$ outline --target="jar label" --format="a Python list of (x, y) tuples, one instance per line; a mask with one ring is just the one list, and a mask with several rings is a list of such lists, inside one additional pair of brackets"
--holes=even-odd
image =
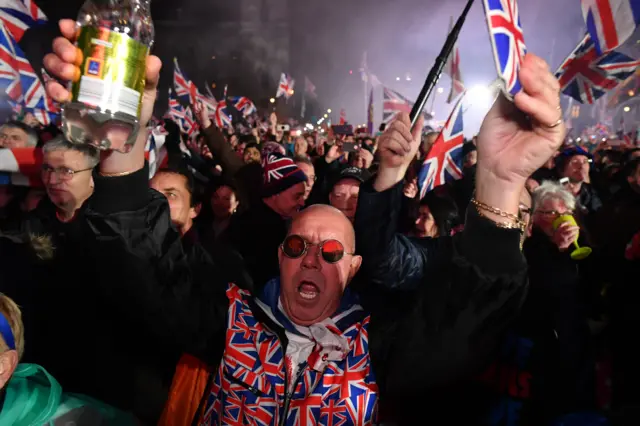
[(145, 85), (146, 59), (149, 53), (149, 47), (133, 39), (126, 34), (114, 32), (106, 28), (85, 26), (81, 28), (77, 44), (83, 55), (80, 80), (72, 84), (72, 102), (79, 102), (94, 107), (98, 107), (102, 111), (119, 112), (138, 118), (141, 110), (141, 100)]

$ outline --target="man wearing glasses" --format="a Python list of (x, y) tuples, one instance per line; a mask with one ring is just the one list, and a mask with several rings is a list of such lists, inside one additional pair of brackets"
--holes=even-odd
[(68, 222), (72, 220), (76, 213), (93, 192), (94, 186), (92, 171), (97, 165), (99, 161), (99, 153), (93, 147), (85, 145), (74, 145), (60, 136), (44, 145), (44, 155), (41, 176), (49, 198), (56, 208), (56, 215), (59, 221)]

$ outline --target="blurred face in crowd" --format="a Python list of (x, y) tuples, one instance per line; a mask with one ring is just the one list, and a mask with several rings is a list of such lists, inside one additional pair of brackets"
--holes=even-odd
[(477, 151), (473, 151), (469, 152), (465, 158), (464, 164), (464, 168), (470, 168), (476, 165), (477, 163)]
[(0, 185), (0, 209), (5, 208), (12, 200), (14, 196), (12, 189), (10, 185)]
[(630, 185), (636, 192), (640, 192), (640, 163), (636, 168), (635, 170), (627, 179)]
[(296, 165), (306, 174), (307, 180), (305, 186), (305, 192), (304, 197), (305, 201), (308, 199), (316, 180), (315, 170), (313, 165), (301, 162), (297, 162)]
[(308, 145), (308, 147), (313, 148), (315, 147), (315, 140), (313, 136), (307, 136), (306, 139), (306, 141)]
[[(320, 322), (333, 315), (338, 308), (344, 291), (360, 267), (362, 259), (358, 256), (352, 255), (355, 251), (355, 237), (352, 225), (342, 213), (328, 206), (315, 205), (302, 212), (293, 222), (287, 238), (279, 251), (281, 282), (281, 300), (285, 313), (295, 324), (309, 326)], [(297, 254), (296, 258), (289, 257), (286, 251)], [(295, 250), (285, 250), (285, 244)]]
[(332, 190), (329, 197), (330, 201), (330, 205), (338, 209), (352, 222), (354, 221), (356, 212), (360, 187), (361, 183), (357, 179), (347, 178), (339, 181)]
[(293, 218), (305, 204), (306, 182), (301, 182), (276, 195), (268, 198), (269, 206), (277, 213), (284, 218)]
[(567, 160), (563, 173), (563, 177), (569, 178), (572, 183), (578, 183), (587, 182), (589, 175), (589, 160), (586, 156), (580, 155), (576, 155)]
[(235, 148), (238, 146), (238, 142), (239, 142), (237, 135), (234, 134), (230, 136), (229, 142), (232, 147)]
[(214, 215), (217, 220), (224, 220), (229, 218), (235, 212), (239, 205), (239, 201), (237, 199), (235, 191), (231, 188), (227, 186), (220, 186), (213, 194), (211, 200), (211, 207)]
[(42, 178), (47, 194), (54, 205), (59, 209), (68, 212), (74, 211), (81, 206), (84, 202), (93, 192), (94, 184), (91, 170), (87, 170), (89, 167), (89, 161), (83, 153), (73, 150), (60, 149), (50, 152), (45, 152), (43, 160), (43, 165)]
[(21, 205), (22, 211), (26, 212), (30, 212), (34, 210), (45, 195), (45, 190), (38, 188), (30, 188), (26, 196)]
[(192, 196), (188, 189), (188, 181), (186, 177), (176, 173), (161, 172), (156, 174), (150, 182), (150, 187), (165, 195), (169, 203), (171, 219), (174, 224), (180, 231), (182, 235), (188, 232), (191, 228), (193, 224), (193, 220), (197, 215), (196, 208), (191, 206), (192, 200)]
[(553, 197), (551, 197), (546, 199), (537, 207), (533, 217), (533, 224), (547, 235), (551, 237), (554, 233), (553, 223), (559, 216), (566, 215), (572, 215), (573, 213), (566, 206), (563, 200)]
[(306, 156), (308, 151), (308, 145), (306, 141), (303, 137), (297, 137), (295, 141), (294, 147), (294, 151), (295, 155), (297, 155)]
[(258, 148), (253, 146), (250, 146), (244, 150), (243, 159), (245, 164), (256, 163), (260, 163), (261, 161), (261, 154)]
[(0, 129), (0, 148), (21, 148), (28, 147), (28, 134), (21, 129), (7, 126), (2, 126)]
[(436, 222), (428, 206), (420, 206), (419, 211), (419, 215), (415, 223), (415, 230), (416, 236), (423, 238), (427, 237), (434, 238), (439, 237), (439, 232), (437, 228)]

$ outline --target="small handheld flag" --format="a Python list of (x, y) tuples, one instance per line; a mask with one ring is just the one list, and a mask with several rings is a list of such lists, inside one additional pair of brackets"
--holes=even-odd
[(503, 83), (503, 92), (508, 99), (512, 99), (522, 88), (518, 78), (518, 74), (524, 57), (526, 53), (526, 48), (516, 0), (483, 0), (483, 3), (498, 75)]
[(442, 185), (449, 181), (456, 180), (462, 178), (462, 169), (464, 136), (463, 132), (464, 128), (463, 120), (462, 107), (464, 95), (459, 98), (456, 104), (444, 127), (435, 141), (418, 174), (418, 183), (421, 199), (430, 191), (437, 187)]

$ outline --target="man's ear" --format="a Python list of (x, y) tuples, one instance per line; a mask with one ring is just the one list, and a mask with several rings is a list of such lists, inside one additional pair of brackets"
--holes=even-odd
[(18, 364), (18, 352), (14, 350), (10, 350), (5, 352), (0, 355), (0, 389), (4, 389), (5, 385), (9, 380)]
[(190, 218), (193, 219), (194, 219), (199, 216), (200, 213), (202, 208), (202, 203), (198, 203), (190, 209)]
[(362, 257), (360, 256), (355, 256), (355, 254), (352, 258), (350, 266), (349, 274), (347, 284), (351, 282), (351, 281), (359, 270), (361, 266), (362, 262)]

